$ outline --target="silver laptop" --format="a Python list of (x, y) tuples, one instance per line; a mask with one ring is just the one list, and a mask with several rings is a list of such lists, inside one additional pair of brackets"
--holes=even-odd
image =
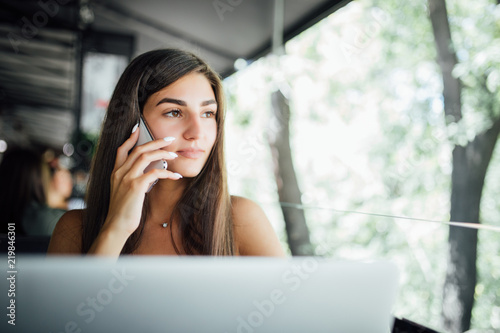
[(392, 310), (398, 286), (398, 272), (396, 266), (388, 262), (338, 262), (316, 257), (297, 257), (285, 259), (254, 257), (220, 258), (212, 257), (122, 257), (118, 260), (82, 257), (26, 257), (18, 256), (14, 266), (8, 267), (5, 259), (0, 265), (8, 278), (1, 281), (4, 314), (0, 328), (1, 332), (97, 332), (215, 332), (219, 333), (288, 332), (389, 333), (393, 324)]

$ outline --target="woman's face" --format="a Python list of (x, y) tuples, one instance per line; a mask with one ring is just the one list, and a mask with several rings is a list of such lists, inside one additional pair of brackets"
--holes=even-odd
[(165, 150), (175, 152), (179, 157), (168, 161), (168, 170), (179, 173), (184, 177), (194, 177), (198, 175), (207, 160), (215, 141), (217, 134), (217, 125), (216, 120), (217, 104), (213, 90), (208, 80), (202, 73), (190, 73), (150, 96), (144, 106), (143, 115), (154, 137), (158, 139), (170, 136), (176, 138)]
[(65, 198), (69, 198), (71, 196), (73, 187), (73, 182), (71, 174), (68, 169), (62, 168), (58, 168), (54, 173), (51, 181), (52, 187), (55, 190), (59, 193)]

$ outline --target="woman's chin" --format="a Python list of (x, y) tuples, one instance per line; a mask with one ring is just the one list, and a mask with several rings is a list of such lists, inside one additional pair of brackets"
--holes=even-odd
[(193, 178), (199, 175), (201, 171), (201, 169), (193, 168), (194, 169), (189, 168), (177, 169), (178, 168), (170, 170), (169, 168), (168, 170), (179, 174), (184, 178)]
[[(186, 161), (175, 161), (176, 163), (173, 162), (169, 164), (168, 170), (172, 172), (180, 174), (184, 178), (193, 178), (199, 175), (203, 167), (202, 163), (193, 163), (193, 161), (187, 161), (191, 163), (186, 163)], [(200, 161), (195, 161), (198, 162), (202, 162)]]

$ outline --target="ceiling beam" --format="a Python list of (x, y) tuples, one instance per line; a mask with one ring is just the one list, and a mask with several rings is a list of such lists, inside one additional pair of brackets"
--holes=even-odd
[[(283, 35), (283, 44), (287, 42), (302, 32), (306, 30), (329, 15), (348, 4), (351, 0), (330, 0), (307, 13), (298, 22), (284, 30)], [(263, 43), (252, 53), (245, 58), (250, 61), (254, 61), (269, 54), (272, 50), (272, 37)], [(231, 70), (221, 73), (221, 77), (228, 77), (236, 71), (233, 67)], [(285, 13), (286, 11), (286, 5), (285, 7)]]

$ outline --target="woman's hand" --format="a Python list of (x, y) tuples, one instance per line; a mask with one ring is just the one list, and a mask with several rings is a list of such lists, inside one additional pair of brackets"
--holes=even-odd
[(139, 130), (136, 125), (131, 135), (118, 149), (114, 168), (111, 176), (110, 203), (107, 217), (101, 230), (89, 253), (114, 254), (119, 255), (123, 246), (128, 238), (139, 226), (145, 194), (152, 183), (159, 179), (171, 179), (176, 180), (182, 178), (180, 174), (156, 168), (144, 173), (147, 166), (152, 162), (160, 160), (173, 160), (177, 155), (162, 149), (170, 144), (175, 138), (169, 137), (152, 141), (134, 148), (139, 136)]

